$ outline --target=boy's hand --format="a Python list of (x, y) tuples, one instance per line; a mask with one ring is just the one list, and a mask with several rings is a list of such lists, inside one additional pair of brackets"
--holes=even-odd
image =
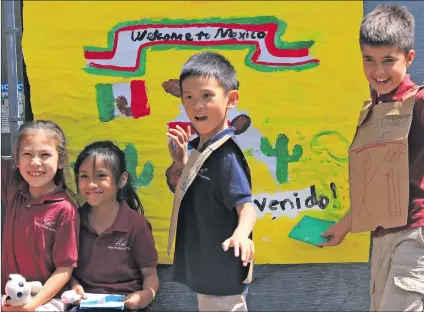
[(243, 262), (243, 266), (247, 266), (248, 264), (249, 263), (253, 261), (254, 256), (255, 252), (254, 243), (252, 240), (247, 237), (241, 237), (235, 233), (234, 232), (233, 236), (223, 242), (222, 247), (224, 251), (228, 251), (229, 248), (233, 247), (234, 249), (234, 253), (235, 257), (238, 257), (241, 250), (241, 261)]
[[(170, 129), (166, 134), (170, 139), (168, 144), (168, 148), (171, 156), (174, 162), (179, 166), (184, 167), (187, 162), (188, 157), (187, 156), (188, 149), (188, 145), (191, 134), (191, 129), (189, 125), (187, 128), (187, 132), (179, 126), (177, 124), (176, 129)], [(177, 145), (175, 150), (173, 144)]]
[(325, 238), (329, 238), (330, 239), (326, 242), (322, 243), (319, 244), (320, 247), (333, 246), (339, 245), (344, 239), (347, 234), (349, 233), (350, 229), (346, 225), (346, 224), (342, 222), (338, 222), (329, 228), (326, 233), (324, 233), (320, 235)]

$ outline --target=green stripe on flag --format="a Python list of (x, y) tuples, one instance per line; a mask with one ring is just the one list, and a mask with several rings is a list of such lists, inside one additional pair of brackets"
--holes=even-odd
[(96, 84), (95, 89), (96, 87), (96, 98), (99, 116), (99, 120), (102, 122), (107, 122), (113, 120), (115, 116), (114, 112), (115, 100), (112, 87), (112, 84)]

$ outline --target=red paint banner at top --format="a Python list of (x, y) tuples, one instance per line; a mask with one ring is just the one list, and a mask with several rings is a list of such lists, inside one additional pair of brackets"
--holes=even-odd
[(231, 20), (224, 22), (190, 22), (174, 24), (170, 21), (163, 23), (142, 23), (131, 25), (125, 25), (118, 27), (110, 33), (109, 48), (105, 49), (89, 47), (85, 48), (84, 54), (88, 64), (88, 68), (95, 69), (103, 69), (121, 72), (136, 72), (141, 70), (144, 74), (145, 52), (147, 48), (165, 49), (170, 48), (202, 48), (214, 46), (218, 46), (224, 49), (236, 49), (246, 47), (250, 49), (249, 53), (246, 58), (246, 65), (262, 71), (268, 71), (300, 67), (307, 65), (311, 67), (318, 65), (319, 61), (311, 56), (309, 49), (313, 42), (305, 41), (290, 43), (283, 43), (279, 38), (284, 31), (285, 24), (274, 18), (258, 18), (266, 22), (253, 24), (232, 22)]

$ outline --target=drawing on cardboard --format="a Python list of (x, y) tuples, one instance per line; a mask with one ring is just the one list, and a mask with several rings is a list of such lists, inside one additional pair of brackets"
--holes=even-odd
[(393, 150), (389, 148), (387, 152), (384, 157), (384, 161), (392, 164), (395, 160), (398, 162), (403, 154), (404, 154), (404, 147), (400, 148), (398, 146), (397, 151), (391, 151)]
[[(357, 130), (349, 152), (349, 162), (350, 170), (353, 174), (350, 179), (352, 217), (351, 222), (351, 229), (353, 233), (372, 231), (379, 227), (387, 229), (407, 225), (409, 201), (409, 163), (407, 150), (408, 146), (408, 135), (410, 128), (414, 105), (415, 90), (403, 98), (401, 102), (392, 102), (373, 106), (371, 114), (369, 114), (367, 122), (363, 122), (363, 118), (360, 118)], [(369, 152), (370, 156), (364, 156), (364, 152)], [(362, 168), (361, 175), (356, 168)]]
[(370, 184), (373, 180), (375, 175), (379, 168), (378, 165), (374, 170), (373, 168), (373, 172), (370, 172), (372, 165), (372, 160), (371, 155), (368, 151), (364, 156), (364, 157), (361, 163), (361, 169), (363, 177), (361, 175), (357, 170), (357, 173), (361, 180), (363, 184), (364, 190), (363, 198), (361, 200), (360, 209), (358, 215), (359, 219), (362, 213), (363, 212), (364, 212), (369, 216), (371, 216), (370, 210), (368, 209), (367, 204), (367, 190)]
[[(399, 174), (396, 169), (392, 168), (385, 173), (386, 180), (387, 194), (389, 214), (392, 217), (401, 216), (400, 197), (400, 179)], [(401, 157), (404, 153), (404, 147), (400, 148), (398, 146), (397, 151), (393, 151), (389, 148), (387, 152), (384, 157), (384, 160), (388, 163), (392, 164), (399, 161)]]
[[(388, 202), (389, 214), (391, 217), (400, 216), (400, 199), (399, 174), (396, 172), (394, 175), (394, 170), (390, 168), (389, 172), (385, 173), (387, 184), (387, 194)], [(396, 178), (397, 184), (395, 181)]]

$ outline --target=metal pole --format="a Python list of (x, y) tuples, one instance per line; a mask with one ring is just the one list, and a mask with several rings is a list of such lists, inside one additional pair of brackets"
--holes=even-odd
[(10, 1), (3, 1), (4, 9), (4, 28), (6, 35), (6, 47), (7, 65), (8, 87), (9, 115), (12, 152), (16, 139), (18, 130), (20, 125), (20, 121), (23, 121), (23, 114), (18, 105), (18, 72), (17, 61), (18, 63), (16, 38), (17, 34), (22, 34), (22, 29), (17, 27), (15, 17), (15, 10), (16, 4), (20, 4), (16, 0)]

